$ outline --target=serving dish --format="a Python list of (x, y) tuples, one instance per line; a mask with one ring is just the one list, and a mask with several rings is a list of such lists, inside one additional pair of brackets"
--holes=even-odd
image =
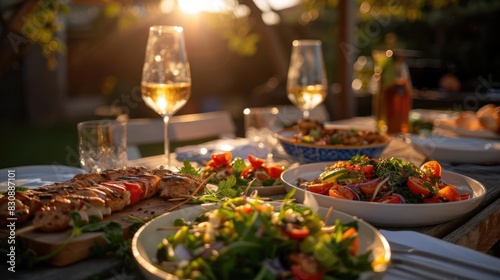
[[(484, 199), (486, 192), (486, 188), (479, 182), (469, 177), (456, 173), (447, 171), (443, 171), (442, 176), (442, 180), (447, 183), (455, 186), (460, 193), (464, 193), (468, 192), (472, 195), (470, 199), (455, 202), (422, 204), (397, 204), (370, 202), (341, 199), (319, 194), (309, 192), (316, 200), (319, 206), (326, 207), (333, 207), (337, 210), (360, 218), (374, 225), (380, 226), (397, 227), (406, 227), (430, 225), (446, 222), (459, 217), (473, 210)], [(302, 178), (308, 180), (316, 179), (323, 170), (335, 162), (323, 162), (302, 165), (285, 170), (282, 174), (281, 177), (287, 191), (296, 190), (294, 197), (301, 204), (304, 200), (306, 191), (296, 186), (296, 182), (297, 178)]]
[[(160, 216), (147, 223), (137, 231), (132, 240), (132, 252), (144, 276), (148, 279), (154, 280), (165, 279), (178, 279), (178, 278), (156, 267), (155, 262), (157, 246), (165, 236), (175, 232), (165, 230), (161, 231), (157, 230), (158, 228), (171, 226), (176, 219), (183, 218), (186, 220), (192, 220), (207, 209), (207, 205), (198, 205), (187, 208), (183, 208)], [(384, 236), (376, 229), (367, 223), (354, 217), (338, 211), (333, 211), (326, 222), (327, 225), (334, 224), (335, 220), (339, 219), (343, 224), (354, 220), (358, 221), (359, 226), (358, 230), (360, 241), (358, 252), (372, 251), (372, 259), (377, 261), (378, 265), (373, 266), (375, 273), (367, 275), (363, 274), (363, 279), (380, 279), (390, 263), (390, 248), (388, 243)], [(329, 212), (327, 208), (320, 207), (318, 213), (324, 217)], [(278, 209), (280, 204), (278, 203), (271, 203)]]
[(438, 134), (446, 135), (450, 135), (462, 137), (477, 138), (500, 140), (500, 135), (490, 130), (484, 129), (476, 129), (474, 130), (461, 127), (443, 122), (435, 122), (433, 133)]
[(292, 160), (302, 164), (320, 162), (330, 161), (347, 160), (356, 155), (365, 155), (372, 158), (379, 157), (388, 145), (390, 141), (390, 139), (383, 143), (358, 146), (336, 145), (319, 145), (308, 143), (301, 143), (295, 142), (291, 139), (297, 132), (289, 130), (285, 130), (278, 133), (277, 137), (284, 150)]
[(493, 164), (500, 163), (500, 141), (472, 138), (457, 138), (438, 136), (430, 136), (424, 137), (415, 135), (411, 135), (411, 143), (414, 148), (430, 158), (431, 158), (457, 164), (461, 163), (480, 164)]
[(195, 162), (203, 165), (210, 160), (213, 153), (222, 152), (231, 152), (234, 157), (246, 158), (249, 153), (258, 157), (265, 158), (268, 152), (267, 148), (259, 145), (245, 138), (237, 138), (235, 139), (219, 139), (196, 145), (191, 145), (179, 147), (175, 149), (176, 159), (180, 162), (187, 160), (191, 162)]

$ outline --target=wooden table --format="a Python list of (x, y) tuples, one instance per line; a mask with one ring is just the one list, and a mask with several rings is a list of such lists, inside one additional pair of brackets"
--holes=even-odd
[[(487, 190), (486, 196), (480, 205), (469, 214), (448, 222), (432, 226), (401, 228), (380, 228), (391, 230), (411, 230), (426, 234), (446, 241), (464, 246), (482, 252), (487, 252), (500, 238), (500, 165), (492, 166), (485, 166), (462, 164), (464, 165), (451, 165), (442, 163), (444, 169), (457, 172), (475, 179), (484, 184)], [(130, 273), (125, 271), (120, 260), (115, 258), (107, 258), (103, 259), (88, 259), (68, 266), (55, 268), (45, 267), (33, 271), (19, 272), (8, 276), (15, 276), (11, 279), (63, 279), (67, 275), (72, 275), (72, 279), (86, 279), (98, 276), (102, 279), (143, 279), (142, 275), (137, 271)], [(396, 157), (413, 162), (418, 165), (428, 160), (404, 140), (394, 138), (381, 157)], [(161, 162), (162, 156), (154, 156), (130, 161), (128, 165), (141, 165), (149, 167), (155, 167)]]

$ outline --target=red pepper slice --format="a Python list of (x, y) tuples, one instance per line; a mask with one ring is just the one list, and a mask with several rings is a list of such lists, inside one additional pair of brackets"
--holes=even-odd
[(215, 167), (223, 165), (229, 164), (232, 158), (232, 153), (230, 152), (222, 152), (218, 153), (215, 153), (211, 155), (211, 160), (208, 162), (211, 163), (210, 166)]
[(248, 159), (253, 168), (256, 169), (260, 168), (265, 162), (265, 160), (254, 156), (250, 154), (248, 155)]
[(124, 182), (125, 187), (130, 193), (130, 204), (128, 205), (134, 205), (139, 201), (140, 201), (142, 196), (143, 190), (139, 184), (127, 182)]

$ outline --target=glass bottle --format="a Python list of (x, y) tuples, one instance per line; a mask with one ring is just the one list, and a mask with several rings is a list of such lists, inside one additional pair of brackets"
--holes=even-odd
[(391, 134), (409, 133), (409, 113), (412, 107), (412, 88), (411, 79), (408, 67), (403, 56), (392, 50), (381, 51), (377, 50), (371, 53), (375, 64), (372, 81), (373, 91), (372, 112), (376, 119), (376, 129), (382, 133)]

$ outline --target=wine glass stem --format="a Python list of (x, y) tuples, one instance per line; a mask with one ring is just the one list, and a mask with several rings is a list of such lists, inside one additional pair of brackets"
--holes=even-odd
[(170, 116), (165, 116), (163, 117), (164, 125), (164, 150), (165, 164), (165, 168), (170, 169), (170, 146), (168, 132), (168, 127), (170, 119)]
[(303, 113), (303, 118), (305, 119), (309, 119), (309, 110), (304, 110)]

